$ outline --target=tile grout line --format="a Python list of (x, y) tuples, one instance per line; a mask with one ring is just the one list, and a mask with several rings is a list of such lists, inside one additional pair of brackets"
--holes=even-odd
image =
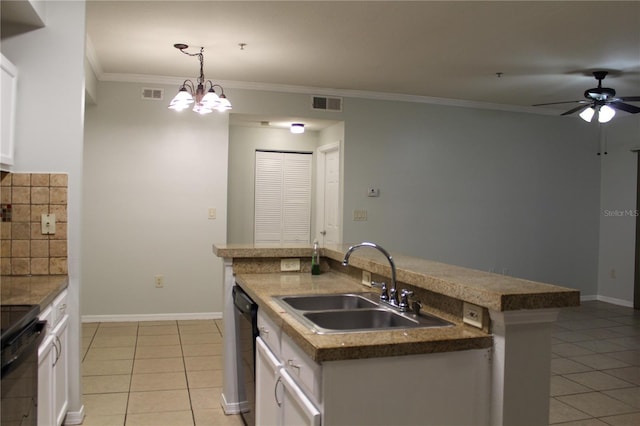
[(133, 373), (135, 365), (138, 342), (138, 338), (140, 330), (140, 326), (139, 321), (136, 325), (136, 337), (134, 345), (133, 356), (130, 375), (129, 386), (127, 394), (127, 401), (125, 405), (125, 412), (123, 426), (126, 426), (127, 422), (128, 414), (128, 410), (131, 394), (131, 389), (133, 382)]
[(182, 362), (184, 370), (186, 384), (188, 397), (189, 399), (189, 403), (193, 425), (196, 425), (195, 413), (193, 408), (193, 404), (191, 394), (191, 388), (189, 385), (189, 377), (187, 373), (187, 369), (184, 352), (182, 339), (182, 335), (178, 321), (177, 323), (178, 339), (179, 339)]

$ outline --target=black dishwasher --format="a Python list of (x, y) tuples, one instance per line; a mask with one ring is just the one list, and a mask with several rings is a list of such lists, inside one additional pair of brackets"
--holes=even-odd
[(39, 305), (2, 305), (0, 309), (1, 347), (1, 399), (0, 422), (1, 426), (35, 426), (37, 422), (38, 376), (38, 347), (44, 336), (45, 321), (38, 321)]
[(235, 309), (238, 314), (236, 318), (237, 366), (239, 396), (239, 400), (243, 408), (241, 413), (244, 423), (248, 426), (255, 426), (255, 372), (256, 338), (258, 336), (257, 319), (257, 314), (258, 306), (237, 284), (232, 290)]

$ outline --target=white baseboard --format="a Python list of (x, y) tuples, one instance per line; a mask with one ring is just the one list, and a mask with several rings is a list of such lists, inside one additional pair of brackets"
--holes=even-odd
[(82, 405), (79, 411), (68, 411), (65, 416), (64, 425), (78, 425), (82, 424), (85, 416), (84, 409), (84, 405)]
[(596, 295), (591, 295), (585, 296), (581, 295), (580, 297), (580, 301), (582, 302), (587, 301), (593, 301), (598, 300), (598, 296)]
[(580, 299), (582, 301), (600, 301), (616, 305), (633, 308), (633, 301), (629, 301), (600, 295), (591, 295), (587, 296), (581, 296)]
[(244, 401), (232, 403), (227, 402), (224, 393), (221, 393), (221, 397), (220, 400), (223, 410), (226, 415), (237, 414), (248, 411), (249, 409), (249, 405), (248, 401)]
[(132, 322), (155, 321), (188, 320), (222, 319), (222, 312), (205, 312), (201, 313), (177, 313), (155, 314), (130, 314), (108, 315), (84, 315), (80, 318), (82, 323), (103, 322)]

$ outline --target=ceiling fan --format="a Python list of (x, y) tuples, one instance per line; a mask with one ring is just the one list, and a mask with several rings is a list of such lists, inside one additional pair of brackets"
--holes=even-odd
[(585, 121), (590, 122), (596, 113), (598, 114), (598, 122), (605, 123), (611, 120), (615, 114), (616, 110), (624, 111), (633, 114), (640, 113), (640, 107), (629, 104), (624, 102), (640, 102), (640, 96), (620, 97), (616, 97), (616, 91), (611, 88), (602, 87), (602, 81), (608, 73), (607, 71), (594, 71), (593, 74), (598, 83), (596, 88), (587, 89), (584, 93), (585, 100), (568, 101), (538, 104), (532, 106), (539, 106), (569, 103), (580, 103), (581, 105), (571, 109), (560, 115), (569, 115), (581, 111), (579, 115)]

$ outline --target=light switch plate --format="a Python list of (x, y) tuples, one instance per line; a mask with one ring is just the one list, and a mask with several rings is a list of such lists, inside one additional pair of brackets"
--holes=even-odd
[(367, 210), (354, 210), (353, 213), (353, 220), (356, 221), (367, 221)]

